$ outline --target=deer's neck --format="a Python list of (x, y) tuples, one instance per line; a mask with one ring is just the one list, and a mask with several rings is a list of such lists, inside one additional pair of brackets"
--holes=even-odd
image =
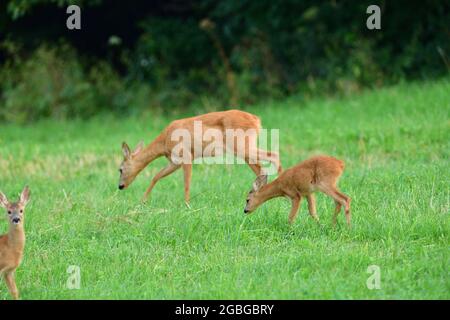
[(280, 197), (284, 195), (279, 185), (278, 179), (277, 179), (269, 183), (261, 188), (258, 194), (259, 201), (261, 204), (271, 199), (276, 197)]
[(8, 235), (8, 242), (10, 246), (10, 247), (16, 251), (23, 251), (23, 250), (25, 243), (25, 234), (23, 225), (23, 221), (22, 224), (17, 226), (10, 226), (10, 229)]
[(165, 141), (164, 136), (165, 135), (161, 134), (146, 147), (142, 151), (138, 153), (135, 159), (139, 170), (140, 171), (146, 167), (150, 163), (156, 159), (164, 155), (165, 153)]

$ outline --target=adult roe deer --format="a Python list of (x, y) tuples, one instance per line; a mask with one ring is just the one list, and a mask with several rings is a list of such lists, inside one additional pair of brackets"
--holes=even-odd
[[(201, 124), (202, 130), (207, 132), (210, 128), (221, 135), (223, 148), (218, 153), (216, 148), (209, 156), (216, 156), (231, 153), (243, 159), (258, 176), (263, 172), (259, 160), (268, 161), (274, 164), (280, 174), (282, 170), (278, 153), (258, 149), (256, 145), (261, 126), (260, 119), (255, 115), (238, 110), (228, 110), (230, 111), (215, 112), (173, 121), (145, 148), (142, 141), (132, 153), (125, 141), (122, 145), (124, 159), (120, 166), (119, 190), (124, 189), (130, 185), (141, 171), (150, 163), (160, 157), (165, 156), (170, 163), (155, 175), (144, 195), (143, 202), (147, 199), (155, 184), (161, 179), (171, 174), (181, 167), (184, 172), (184, 196), (187, 204), (190, 199), (190, 187), (192, 171), (192, 163), (195, 159), (204, 157), (203, 151), (209, 143), (205, 138), (195, 136), (195, 124)], [(232, 145), (226, 140), (229, 130), (248, 133), (243, 136), (246, 144), (235, 143), (240, 137), (233, 137)], [(176, 154), (175, 149), (180, 148), (179, 135), (183, 132), (187, 133), (188, 138), (182, 143), (182, 152)], [(196, 150), (195, 146), (200, 146), (200, 152)]]
[(316, 156), (302, 162), (297, 165), (282, 172), (277, 179), (267, 184), (267, 175), (258, 176), (253, 185), (252, 189), (249, 193), (247, 199), (247, 203), (243, 213), (250, 213), (266, 201), (276, 197), (286, 196), (291, 199), (292, 205), (289, 217), (289, 221), (292, 225), (296, 218), (302, 197), (307, 197), (309, 213), (315, 221), (319, 221), (316, 211), (314, 192), (319, 191), (324, 193), (334, 199), (336, 207), (333, 219), (333, 225), (335, 225), (337, 216), (344, 205), (347, 224), (351, 227), (351, 219), (350, 206), (351, 198), (339, 191), (336, 185), (345, 167), (344, 162), (329, 156)]
[(0, 274), (3, 274), (6, 283), (13, 298), (18, 300), (19, 294), (15, 281), (15, 272), (21, 263), (25, 244), (24, 219), (24, 215), (25, 207), (29, 200), (30, 196), (30, 192), (28, 187), (25, 187), (21, 194), (18, 202), (10, 203), (4, 194), (0, 191), (0, 205), (6, 209), (9, 223), (9, 231), (7, 234), (0, 236)]

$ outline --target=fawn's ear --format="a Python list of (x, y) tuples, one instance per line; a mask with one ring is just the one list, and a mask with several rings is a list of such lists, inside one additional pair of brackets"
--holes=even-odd
[(125, 159), (129, 159), (131, 155), (131, 151), (129, 147), (126, 142), (123, 142), (122, 144), (122, 148), (123, 154), (125, 158)]
[(0, 206), (4, 208), (6, 208), (6, 207), (9, 203), (6, 196), (0, 191)]
[(257, 191), (263, 186), (266, 184), (267, 184), (268, 178), (268, 176), (266, 175), (261, 175), (257, 177), (253, 184), (253, 191)]
[(144, 146), (144, 142), (142, 141), (140, 141), (137, 146), (135, 150), (133, 151), (132, 156), (134, 156), (138, 154), (140, 152), (141, 152)]
[(20, 202), (22, 205), (26, 205), (29, 202), (30, 198), (30, 191), (28, 186), (25, 186), (25, 187), (22, 192), (20, 196)]

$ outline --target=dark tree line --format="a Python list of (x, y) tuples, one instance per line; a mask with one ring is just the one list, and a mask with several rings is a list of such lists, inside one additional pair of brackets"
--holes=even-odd
[[(36, 117), (58, 114), (88, 116), (102, 110), (116, 110), (135, 109), (150, 107), (134, 98), (140, 94), (153, 106), (184, 106), (209, 103), (218, 107), (256, 102), (261, 99), (282, 97), (291, 94), (311, 95), (321, 93), (350, 92), (366, 87), (374, 87), (411, 79), (431, 79), (448, 75), (450, 44), (450, 4), (445, 1), (373, 1), (215, 0), (158, 0), (144, 1), (92, 0), (78, 1), (56, 0), (7, 0), (0, 3), (0, 55), (3, 81), (1, 85), (0, 117), (11, 117), (13, 105), (20, 111), (26, 103), (17, 103), (17, 84), (24, 79), (20, 77), (24, 63), (35, 72), (39, 72), (37, 65), (49, 64), (44, 74), (54, 73), (49, 81), (62, 82), (61, 88), (50, 88), (49, 101), (30, 113)], [(82, 31), (69, 31), (65, 26), (67, 15), (65, 9), (70, 4), (79, 4), (82, 9)], [(381, 7), (381, 30), (366, 29), (367, 6), (375, 3)], [(69, 100), (86, 94), (86, 85), (98, 92), (85, 103), (98, 106), (73, 108)], [(80, 73), (71, 80), (64, 73)], [(63, 86), (79, 86), (81, 93)], [(65, 66), (62, 62), (69, 60), (71, 65)], [(30, 84), (27, 90), (33, 89), (34, 85)]]

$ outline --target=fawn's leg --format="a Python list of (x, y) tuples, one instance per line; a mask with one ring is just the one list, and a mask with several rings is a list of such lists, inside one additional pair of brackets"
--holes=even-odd
[(351, 223), (350, 204), (350, 198), (344, 194), (338, 191), (339, 190), (335, 187), (331, 187), (321, 186), (320, 188), (323, 192), (331, 197), (337, 202), (344, 206), (345, 213), (348, 226), (351, 227)]
[(333, 216), (333, 221), (332, 219), (333, 226), (335, 226), (337, 221), (337, 217), (339, 214), (341, 210), (342, 205), (341, 204), (341, 203), (335, 200), (335, 212)]
[(184, 188), (185, 200), (186, 204), (189, 204), (190, 198), (190, 187), (192, 172), (192, 164), (183, 164), (184, 178)]
[(319, 222), (319, 217), (317, 216), (316, 207), (315, 197), (314, 194), (309, 194), (307, 197), (308, 206), (309, 212), (312, 218), (317, 222)]
[(345, 213), (348, 226), (351, 227), (351, 215), (350, 208), (351, 198), (347, 196), (346, 206), (345, 207), (345, 211), (344, 211)]
[(150, 184), (150, 185), (146, 191), (142, 200), (143, 201), (145, 202), (156, 183), (161, 179), (169, 175), (181, 167), (180, 166), (172, 163), (168, 163), (170, 164), (164, 168), (155, 175)]
[(344, 206), (345, 219), (347, 220), (347, 223), (350, 228), (352, 224), (351, 221), (351, 219), (352, 219), (350, 211), (350, 203), (352, 199), (344, 193), (340, 192), (338, 188), (335, 188), (335, 190), (336, 194), (340, 196), (345, 201)]
[(19, 298), (19, 293), (15, 282), (15, 278), (14, 271), (9, 271), (4, 274), (4, 278), (7, 285), (9, 289), (11, 296), (12, 294), (13, 299), (18, 300)]
[(350, 228), (351, 226), (351, 215), (350, 208), (351, 198), (345, 194), (341, 192), (336, 188), (335, 192), (342, 198), (345, 200), (344, 209), (344, 211), (346, 218), (347, 223)]
[(297, 197), (292, 198), (292, 205), (291, 210), (289, 216), (289, 223), (292, 224), (293, 224), (297, 216), (298, 211), (301, 200), (301, 196), (297, 196)]

